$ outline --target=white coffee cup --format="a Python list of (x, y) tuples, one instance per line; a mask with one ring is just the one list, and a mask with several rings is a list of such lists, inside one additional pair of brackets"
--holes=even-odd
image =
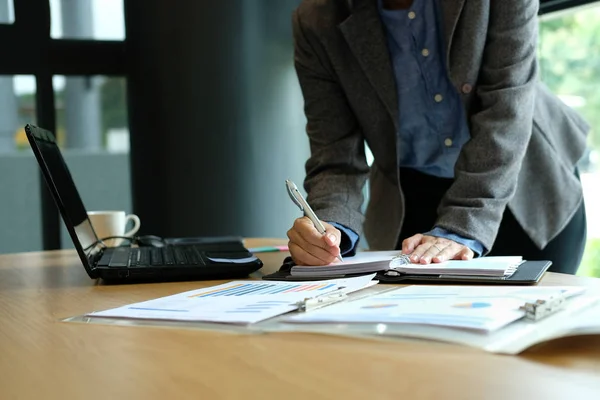
[[(138, 232), (141, 224), (138, 216), (134, 214), (128, 214), (124, 211), (90, 211), (87, 213), (98, 239), (116, 236), (125, 237), (131, 237)], [(111, 247), (119, 246), (125, 239), (110, 239), (102, 241), (108, 246)], [(130, 230), (125, 231), (129, 221), (133, 221), (133, 226)]]

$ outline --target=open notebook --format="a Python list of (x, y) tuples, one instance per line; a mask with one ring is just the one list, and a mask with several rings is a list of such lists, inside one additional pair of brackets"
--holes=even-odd
[(397, 251), (389, 251), (361, 252), (352, 257), (346, 257), (344, 261), (327, 265), (315, 266), (308, 266), (296, 265), (291, 268), (291, 275), (309, 277), (315, 277), (336, 275), (363, 274), (384, 271), (408, 274), (453, 275), (459, 275), (497, 277), (510, 277), (524, 260), (520, 256), (506, 257), (483, 257), (466, 261), (462, 260), (453, 260), (440, 263), (432, 263), (427, 265), (411, 263), (407, 256), (401, 254)]
[(294, 281), (336, 278), (376, 273), (376, 279), (382, 283), (415, 283), (423, 281), (430, 283), (443, 282), (463, 282), (501, 284), (533, 284), (538, 282), (551, 265), (551, 261), (534, 261), (524, 260), (521, 256), (483, 257), (466, 261), (460, 260), (454, 260), (441, 263), (432, 263), (426, 265), (411, 263), (406, 255), (402, 255), (398, 249), (389, 251), (378, 251), (360, 252), (352, 257), (344, 257), (344, 261), (327, 265), (315, 266), (296, 265), (290, 257), (286, 257), (280, 269), (275, 273), (263, 276), (264, 280), (281, 280)]

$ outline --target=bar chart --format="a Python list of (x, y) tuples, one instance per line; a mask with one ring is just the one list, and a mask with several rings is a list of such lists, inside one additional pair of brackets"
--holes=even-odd
[(246, 283), (240, 283), (226, 284), (208, 291), (204, 291), (188, 296), (191, 298), (200, 298), (226, 296), (268, 295), (277, 295), (304, 292), (312, 292), (330, 290), (337, 286), (333, 283), (309, 284), (286, 283), (276, 282), (269, 283), (257, 282), (248, 282)]

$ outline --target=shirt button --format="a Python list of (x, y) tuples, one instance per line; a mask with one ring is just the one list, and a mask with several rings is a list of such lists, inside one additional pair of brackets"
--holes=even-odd
[(413, 19), (415, 19), (416, 15), (416, 13), (412, 11), (411, 10), (408, 14), (408, 18), (412, 20)]
[(472, 85), (471, 85), (467, 83), (463, 84), (461, 89), (464, 94), (468, 94), (469, 93), (472, 91)]
[(443, 96), (441, 94), (437, 94), (434, 96), (434, 100), (439, 103), (440, 102), (443, 100)]
[(428, 49), (426, 48), (424, 49), (423, 49), (421, 53), (422, 55), (422, 56), (426, 57), (429, 56), (430, 53)]
[(453, 143), (452, 139), (448, 138), (447, 137), (444, 141), (444, 143), (447, 147), (451, 147)]

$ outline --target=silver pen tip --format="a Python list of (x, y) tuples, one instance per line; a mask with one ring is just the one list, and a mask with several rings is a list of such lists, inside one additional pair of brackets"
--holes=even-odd
[(290, 180), (286, 179), (285, 181), (288, 188), (293, 189), (291, 190), (296, 189), (297, 189), (296, 185)]

